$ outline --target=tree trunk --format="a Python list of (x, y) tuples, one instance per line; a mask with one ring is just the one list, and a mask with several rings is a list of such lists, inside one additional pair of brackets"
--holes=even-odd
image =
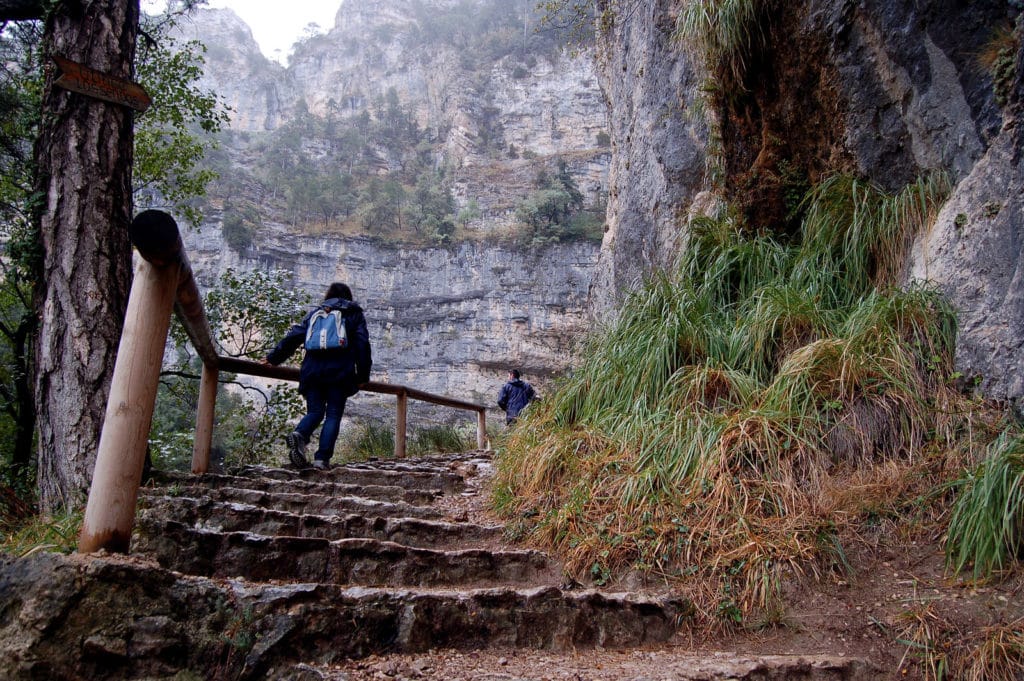
[(16, 469), (28, 469), (30, 464), (36, 424), (30, 370), (28, 366), (31, 349), (31, 341), (35, 328), (35, 318), (27, 311), (14, 335), (12, 343), (12, 353), (15, 359), (17, 370), (14, 382), (16, 418), (12, 459), (12, 466)]
[[(133, 121), (130, 109), (55, 87), (53, 70), (47, 72), (43, 101), (42, 128), (36, 150), (39, 173), (37, 188), (44, 199), (39, 229), (43, 254), (43, 280), (37, 292), (36, 308), (39, 318), (36, 352), (35, 402), (39, 428), (39, 499), (41, 508), (48, 512), (81, 504), (91, 478), (131, 277), (131, 248), (127, 232), (132, 210), (131, 181)], [(45, 55), (58, 55), (118, 78), (132, 78), (140, 0), (68, 0), (55, 4), (45, 24)]]

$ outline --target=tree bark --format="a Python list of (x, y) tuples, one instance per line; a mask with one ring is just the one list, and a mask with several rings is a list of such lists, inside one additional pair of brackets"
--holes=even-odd
[[(35, 402), (39, 429), (39, 505), (46, 512), (80, 505), (90, 481), (131, 279), (131, 247), (127, 232), (132, 210), (131, 181), (133, 121), (130, 109), (55, 87), (52, 68), (47, 73), (43, 99), (42, 130), (35, 150), (39, 174), (37, 187), (42, 198), (40, 236), (43, 253), (43, 280), (37, 291), (36, 308), (39, 320), (36, 348)], [(115, 77), (132, 79), (140, 0), (67, 0), (57, 3), (45, 23), (44, 42), (46, 55), (59, 55)]]

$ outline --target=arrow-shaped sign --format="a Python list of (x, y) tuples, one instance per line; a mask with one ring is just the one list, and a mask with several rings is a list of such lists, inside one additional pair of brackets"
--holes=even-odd
[(108, 75), (62, 57), (52, 56), (59, 70), (54, 84), (68, 90), (113, 103), (127, 106), (142, 113), (151, 105), (151, 98), (140, 85), (127, 80)]

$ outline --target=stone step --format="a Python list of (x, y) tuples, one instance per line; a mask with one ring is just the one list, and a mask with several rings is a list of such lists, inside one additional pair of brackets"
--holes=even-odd
[(367, 461), (346, 463), (346, 467), (355, 470), (386, 470), (400, 472), (428, 472), (445, 473), (456, 472), (464, 477), (469, 477), (479, 472), (488, 471), (492, 465), (492, 456), (474, 455), (440, 455), (432, 457), (422, 457), (414, 459), (386, 459), (382, 460), (372, 459)]
[(323, 515), (301, 514), (238, 503), (217, 502), (205, 497), (197, 499), (185, 497), (150, 497), (139, 513), (139, 521), (145, 528), (162, 519), (174, 520), (197, 529), (221, 532), (249, 531), (256, 534), (322, 538), (331, 540), (349, 538), (368, 538), (422, 548), (482, 548), (496, 545), (502, 540), (503, 527), (407, 518), (370, 517), (358, 514), (336, 515)]
[(140, 506), (147, 507), (150, 499), (171, 496), (185, 497), (198, 500), (207, 499), (215, 502), (244, 504), (264, 508), (287, 511), (292, 513), (334, 516), (356, 513), (370, 517), (396, 517), (444, 520), (446, 516), (444, 511), (428, 506), (414, 505), (402, 502), (389, 502), (350, 496), (329, 496), (317, 494), (278, 493), (232, 487), (212, 488), (200, 485), (187, 485), (168, 488), (140, 488)]
[(366, 681), (422, 679), (443, 679), (447, 681), (532, 681), (609, 679), (639, 681), (873, 681), (900, 676), (896, 673), (886, 674), (883, 668), (867, 660), (839, 655), (756, 655), (725, 651), (694, 653), (680, 645), (627, 652), (621, 650), (541, 651), (508, 648), (479, 651), (433, 651), (425, 653), (378, 655), (328, 666), (301, 664), (268, 677), (273, 681), (288, 679), (315, 679), (319, 681)]
[(655, 644), (669, 639), (692, 610), (687, 601), (650, 599), (588, 591), (567, 592), (551, 587), (528, 589), (499, 588), (460, 592), (429, 590), (395, 590), (308, 584), (273, 585), (181, 575), (134, 558), (66, 556), (41, 553), (17, 560), (0, 555), (0, 603), (5, 603), (0, 629), (0, 679), (69, 678), (214, 678), (250, 679), (299, 678), (284, 672), (299, 663), (323, 665), (376, 653), (413, 653), (439, 648), (475, 649), (493, 647), (563, 650), (601, 647), (606, 649)]
[(326, 481), (321, 478), (308, 480), (299, 478), (281, 480), (258, 477), (245, 477), (233, 475), (215, 474), (194, 475), (179, 473), (160, 473), (152, 477), (155, 483), (164, 488), (173, 488), (203, 486), (210, 488), (227, 488), (249, 489), (277, 493), (316, 494), (326, 496), (352, 496), (394, 502), (402, 502), (418, 505), (430, 504), (441, 492), (435, 489), (426, 490), (410, 489), (399, 486), (371, 485), (357, 485), (340, 482)]
[(376, 586), (458, 586), (467, 588), (497, 583), (519, 585), (558, 584), (561, 578), (559, 565), (541, 552), (526, 550), (492, 551), (484, 549), (470, 549), (449, 551), (410, 547), (371, 539), (351, 539), (331, 540), (317, 538), (266, 536), (243, 532), (220, 533), (193, 529), (176, 520), (143, 520), (134, 539), (131, 552), (153, 558), (163, 567), (189, 574), (217, 577), (237, 577), (260, 581), (271, 580)]
[(241, 477), (262, 478), (277, 480), (293, 480), (297, 479), (315, 482), (338, 482), (355, 485), (365, 485), (398, 486), (415, 490), (427, 490), (445, 493), (461, 492), (465, 486), (464, 476), (445, 468), (439, 467), (435, 470), (392, 470), (385, 468), (346, 465), (333, 467), (329, 472), (312, 469), (298, 470), (257, 466), (243, 466), (231, 472)]

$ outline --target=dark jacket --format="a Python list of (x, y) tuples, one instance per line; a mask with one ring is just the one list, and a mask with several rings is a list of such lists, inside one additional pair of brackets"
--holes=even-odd
[(535, 397), (534, 390), (530, 384), (520, 379), (514, 379), (506, 383), (502, 388), (499, 394), (498, 401), (498, 406), (506, 411), (506, 418), (511, 419), (516, 418), (522, 409), (526, 407)]
[(304, 343), (310, 318), (317, 308), (324, 305), (343, 311), (349, 347), (336, 349), (306, 351), (300, 368), (299, 391), (304, 395), (309, 386), (342, 383), (348, 386), (350, 395), (357, 393), (359, 384), (368, 382), (372, 365), (372, 355), (365, 318), (361, 307), (356, 303), (338, 298), (330, 298), (312, 308), (298, 324), (294, 325), (266, 357), (270, 364), (277, 365), (285, 361)]

